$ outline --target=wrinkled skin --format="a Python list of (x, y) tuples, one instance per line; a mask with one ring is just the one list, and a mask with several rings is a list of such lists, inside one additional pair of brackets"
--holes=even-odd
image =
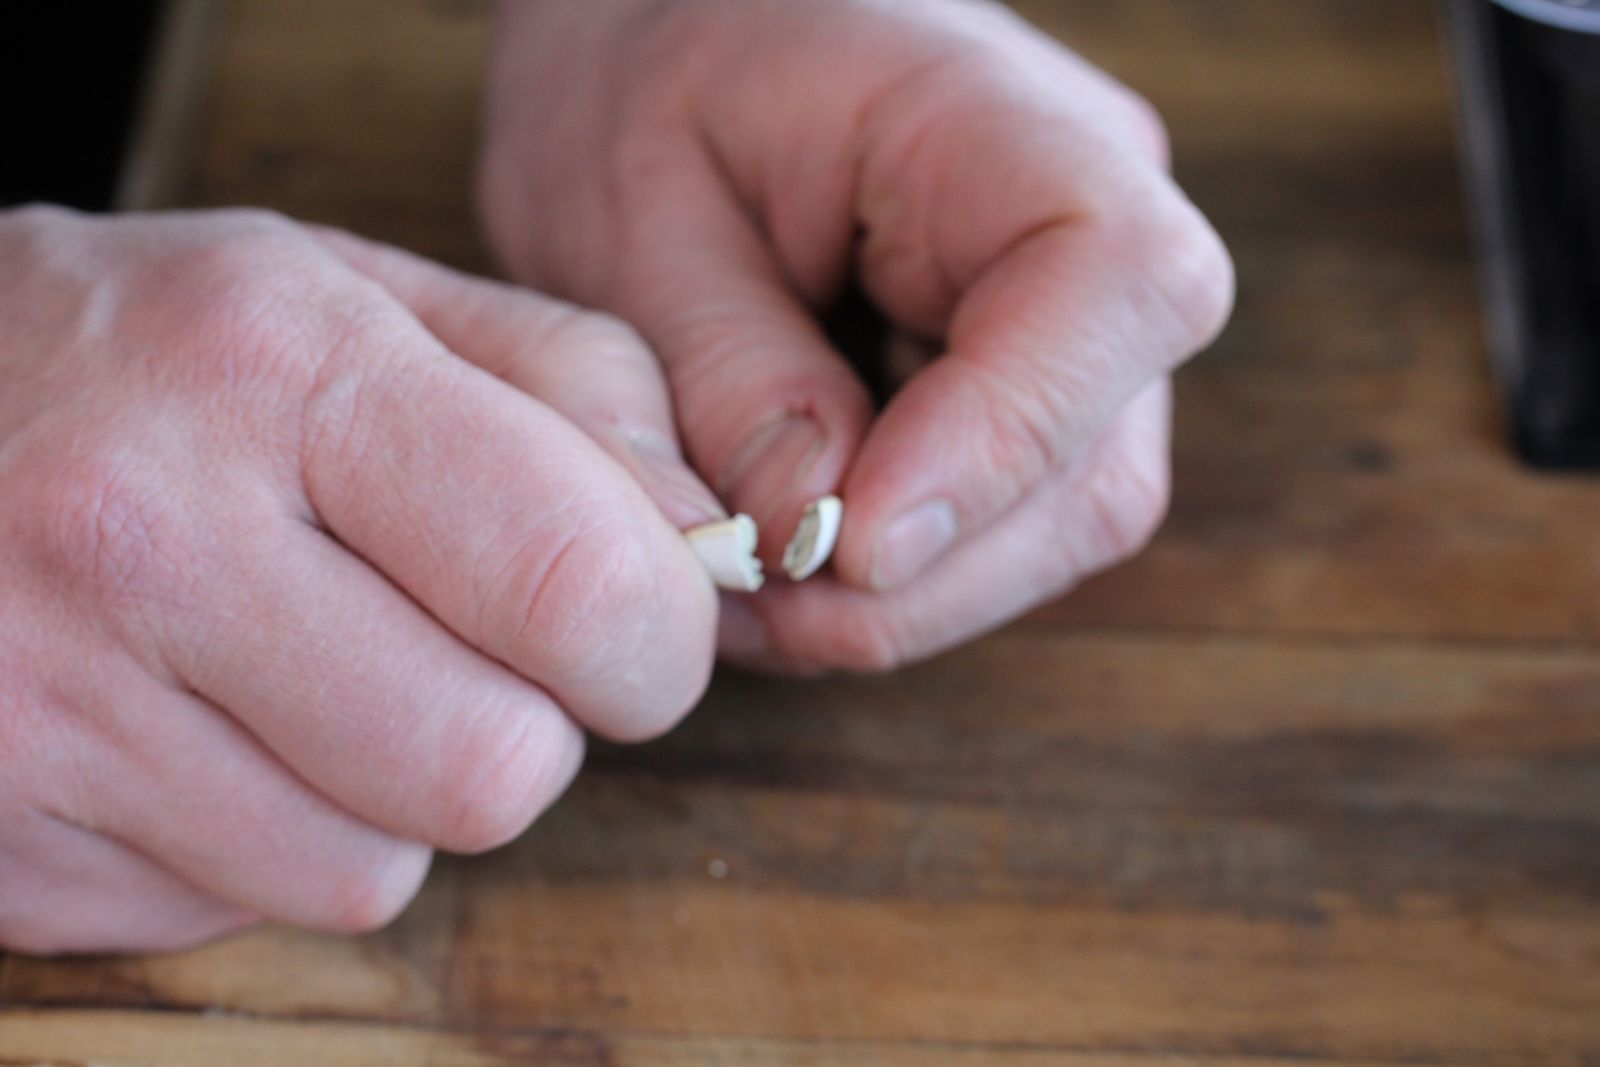
[[(928, 655), (1009, 619), (1139, 548), (1162, 518), (1167, 500), (1169, 371), (1216, 335), (1231, 308), (1233, 275), (1222, 243), (1167, 175), (1164, 129), (1145, 102), (996, 5), (949, 0), (546, 0), (501, 5), (480, 197), (491, 240), (514, 278), (627, 318), (656, 349), (670, 384), (684, 449), (705, 481), (762, 525), (764, 562), (773, 570), (807, 500), (839, 491), (847, 513), (831, 574), (725, 603), (721, 647), (732, 658), (777, 669), (884, 668)], [(827, 344), (817, 319), (853, 279), (893, 325), (890, 353), (933, 353), (879, 413), (855, 371)]]
[[(500, 14), (480, 195), (490, 238), (522, 289), (466, 278), (397, 251), (256, 212), (92, 219), (42, 208), (0, 213), (0, 946), (35, 952), (171, 949), (266, 919), (345, 932), (382, 926), (414, 896), (434, 848), (474, 852), (510, 840), (559, 794), (580, 764), (585, 731), (634, 740), (667, 730), (700, 696), (715, 654), (775, 670), (879, 669), (924, 656), (998, 624), (1138, 548), (1161, 518), (1167, 495), (1168, 374), (1221, 328), (1233, 282), (1223, 246), (1166, 175), (1162, 127), (1138, 98), (996, 8), (955, 0), (510, 0)], [(806, 500), (835, 489), (847, 500), (845, 528), (831, 572), (719, 602), (677, 530), (737, 508), (756, 515), (771, 570)], [(909, 378), (881, 412), (820, 332), (819, 318), (854, 279), (893, 325), (887, 353)], [(583, 312), (532, 290), (545, 290), (620, 316)]]
[[(327, 930), (365, 930), (388, 922), (418, 890), (433, 847), (476, 852), (513, 838), (565, 787), (581, 760), (584, 728), (627, 740), (662, 732), (699, 698), (714, 656), (715, 592), (678, 534), (637, 486), (646, 475), (634, 450), (597, 413), (628, 409), (667, 418), (651, 354), (621, 324), (507, 287), (469, 280), (387, 249), (254, 213), (90, 219), (51, 209), (0, 214), (0, 701), (0, 945), (37, 952), (176, 948), (264, 917)], [(567, 371), (580, 355), (629, 387), (617, 395)], [(658, 450), (656, 468), (682, 464)]]

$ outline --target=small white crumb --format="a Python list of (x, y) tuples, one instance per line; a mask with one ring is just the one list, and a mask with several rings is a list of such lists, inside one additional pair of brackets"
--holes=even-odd
[(728, 877), (730, 870), (728, 863), (720, 858), (713, 858), (708, 865), (708, 873), (711, 878), (718, 880), (722, 880)]

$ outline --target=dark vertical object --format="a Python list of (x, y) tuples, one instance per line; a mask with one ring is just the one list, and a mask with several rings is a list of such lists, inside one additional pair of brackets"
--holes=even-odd
[(0, 193), (0, 205), (44, 200), (92, 210), (110, 207), (139, 98), (142, 77), (152, 46), (161, 0), (36, 0), (0, 5)]
[(1600, 467), (1600, 0), (1448, 0), (1455, 45), (1471, 185), (1477, 211), (1494, 348), (1519, 451), (1531, 464), (1547, 467)]

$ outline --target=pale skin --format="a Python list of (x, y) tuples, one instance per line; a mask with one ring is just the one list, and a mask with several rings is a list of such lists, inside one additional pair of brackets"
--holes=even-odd
[[(517, 286), (470, 278), (354, 237), (248, 211), (93, 219), (47, 208), (0, 212), (0, 944), (41, 953), (177, 949), (266, 919), (338, 932), (374, 929), (397, 916), (421, 885), (433, 850), (476, 852), (514, 839), (577, 773), (586, 733), (637, 741), (669, 729), (700, 697), (716, 656), (779, 672), (887, 668), (932, 654), (1002, 623), (1138, 549), (1160, 521), (1167, 497), (1168, 374), (1218, 332), (1231, 306), (1232, 269), (1217, 237), (1168, 176), (1161, 124), (1135, 95), (1000, 10), (962, 0), (539, 0), (513, 0), (499, 14), (480, 194), (487, 234)], [(800, 585), (776, 580), (752, 597), (718, 596), (679, 531), (738, 509), (757, 518), (770, 572), (807, 501), (833, 491), (847, 502), (842, 538), (830, 569)], [(926, 356), (882, 411), (820, 332), (817, 320), (853, 273), (896, 329), (895, 351)]]

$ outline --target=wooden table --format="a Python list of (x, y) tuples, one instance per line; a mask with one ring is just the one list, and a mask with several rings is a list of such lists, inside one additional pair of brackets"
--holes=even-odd
[[(354, 940), (269, 930), (172, 958), (63, 961), (0, 958), (0, 1063), (492, 1065), (971, 1065), (1596, 1064), (1600, 1055), (1600, 484), (1528, 474), (1508, 457), (1482, 345), (1440, 46), (1429, 3), (1414, 0), (1032, 0), (1027, 12), (1151, 96), (1172, 120), (1181, 176), (1233, 245), (1242, 275), (1238, 316), (1220, 345), (1181, 377), (1174, 515), (1146, 556), (984, 642), (897, 675), (797, 684), (723, 675), (691, 722), (663, 742), (636, 749), (600, 748), (572, 793), (515, 846), (476, 860), (442, 860), (418, 903), (390, 931)], [(469, 266), (482, 266), (467, 199), (486, 8), (478, 0), (236, 0), (224, 8), (182, 199), (197, 204), (253, 202), (348, 226)]]

